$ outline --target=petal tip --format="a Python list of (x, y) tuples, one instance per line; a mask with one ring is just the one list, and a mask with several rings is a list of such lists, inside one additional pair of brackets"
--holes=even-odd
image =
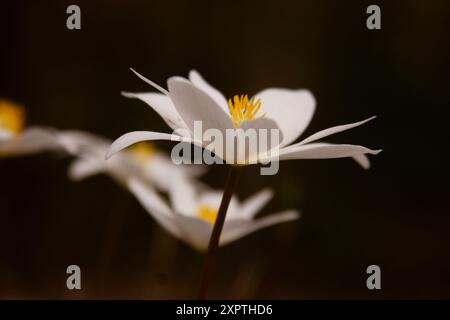
[(292, 211), (289, 215), (290, 216), (292, 220), (300, 219), (301, 217), (301, 213), (298, 211), (294, 211), (296, 210)]
[(314, 107), (315, 107), (315, 106), (317, 102), (314, 95), (310, 90), (306, 89), (301, 89), (298, 91), (305, 95), (306, 98), (309, 99), (310, 99), (310, 104), (311, 102)]
[(360, 166), (365, 170), (369, 170), (371, 166), (371, 164), (370, 163), (366, 163), (368, 164), (362, 165)]
[(375, 115), (370, 117), (365, 121), (368, 122), (377, 118), (379, 116)]
[(121, 96), (128, 98), (136, 98), (135, 94), (131, 92), (126, 91), (122, 91), (120, 92)]
[(140, 74), (132, 68), (129, 69), (139, 78), (143, 81), (150, 85), (157, 90), (166, 95), (168, 95), (168, 91), (160, 86), (154, 82), (148, 79), (142, 75)]
[(187, 79), (183, 77), (179, 76), (171, 76), (167, 81), (169, 89), (170, 92), (170, 87), (173, 85), (178, 85), (176, 84), (182, 83), (192, 85), (192, 83)]
[(269, 187), (270, 188), (265, 188), (263, 192), (265, 192), (266, 193), (268, 197), (273, 198), (273, 197), (275, 193), (274, 189)]
[(198, 77), (200, 75), (198, 71), (195, 69), (191, 69), (189, 72), (189, 79), (193, 80), (190, 78), (194, 77)]
[(384, 150), (382, 149), (377, 149), (379, 150), (375, 150), (374, 154), (376, 155), (382, 152)]

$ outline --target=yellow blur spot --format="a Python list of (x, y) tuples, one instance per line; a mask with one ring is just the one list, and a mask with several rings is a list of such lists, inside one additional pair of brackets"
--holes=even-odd
[(8, 100), (0, 99), (0, 130), (4, 130), (9, 132), (14, 135), (19, 134), (23, 129), (25, 121), (25, 113), (24, 108), (20, 105)]
[(248, 95), (240, 95), (242, 96), (235, 95), (233, 98), (228, 100), (228, 104), (230, 112), (230, 118), (236, 128), (238, 128), (242, 122), (246, 121), (251, 120), (255, 117), (260, 108), (262, 104), (259, 98), (256, 102), (253, 97), (250, 101), (248, 98)]
[(217, 217), (218, 211), (218, 209), (212, 209), (210, 206), (206, 205), (200, 205), (197, 210), (197, 216), (205, 220), (211, 224), (212, 225), (214, 225), (215, 222)]
[(141, 163), (143, 164), (147, 162), (154, 155), (156, 151), (156, 149), (153, 144), (152, 144), (148, 142), (140, 142), (133, 145), (129, 148), (129, 150), (134, 157)]

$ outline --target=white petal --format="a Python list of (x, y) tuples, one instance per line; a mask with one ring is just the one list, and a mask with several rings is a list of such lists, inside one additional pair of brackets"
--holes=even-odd
[(138, 93), (122, 92), (122, 95), (129, 98), (135, 98), (139, 99), (147, 104), (163, 118), (167, 125), (173, 129), (182, 128), (187, 128), (185, 123), (181, 118), (169, 97), (163, 94), (157, 93)]
[(186, 216), (174, 213), (171, 210), (160, 196), (150, 188), (138, 180), (133, 179), (129, 181), (128, 185), (131, 192), (134, 194), (141, 204), (158, 223), (170, 233), (178, 239), (186, 242), (195, 248), (200, 250), (204, 250), (207, 248), (212, 231), (212, 226), (207, 222), (199, 218)]
[(169, 194), (170, 199), (175, 212), (180, 213), (186, 215), (194, 215), (196, 211), (198, 206), (198, 202), (196, 190), (194, 184), (190, 180), (186, 179), (180, 179), (171, 183), (170, 183), (168, 188)]
[[(58, 140), (70, 154), (76, 157), (76, 159), (69, 168), (69, 176), (75, 180), (80, 180), (99, 173), (106, 173), (116, 180), (123, 184), (131, 177), (139, 178), (155, 185), (158, 189), (163, 190), (155, 181), (155, 172), (147, 168), (148, 166), (136, 160), (136, 158), (127, 152), (121, 153), (106, 161), (105, 156), (111, 144), (110, 140), (87, 132), (79, 131), (62, 131), (58, 136)], [(153, 164), (158, 157), (159, 153), (157, 152), (153, 155), (153, 159), (147, 163)], [(166, 172), (157, 172), (157, 174), (167, 174), (169, 168), (164, 168)], [(171, 174), (168, 178), (172, 181), (175, 174)], [(171, 163), (172, 167), (176, 166)]]
[(227, 101), (226, 99), (221, 92), (212, 86), (195, 70), (191, 70), (189, 74), (189, 80), (195, 85), (204, 91), (211, 96), (212, 100), (213, 98), (217, 104), (228, 114), (229, 112)]
[(16, 156), (30, 154), (39, 152), (50, 151), (63, 150), (63, 148), (58, 141), (57, 136), (57, 130), (52, 128), (38, 127), (30, 127), (26, 129), (19, 135), (7, 140), (0, 140), (0, 156)]
[(175, 215), (175, 218), (179, 227), (181, 234), (181, 238), (190, 245), (198, 250), (202, 250), (202, 251), (207, 249), (212, 232), (213, 226), (209, 223), (202, 219), (196, 217), (181, 215)]
[[(206, 189), (200, 193), (198, 201), (199, 204), (206, 205), (213, 209), (219, 209), (223, 196), (224, 190), (214, 190)], [(229, 204), (226, 216), (226, 220), (231, 219), (235, 217), (239, 217), (240, 210), (240, 206), (237, 197), (233, 194)]]
[(142, 141), (155, 140), (168, 140), (181, 142), (186, 142), (196, 144), (201, 146), (201, 141), (196, 140), (181, 136), (173, 134), (153, 132), (147, 131), (136, 131), (134, 132), (130, 132), (123, 135), (114, 141), (111, 145), (107, 154), (106, 155), (106, 159), (110, 158), (111, 156), (124, 149), (134, 144)]
[[(208, 167), (204, 165), (198, 164), (187, 164), (185, 165), (180, 165), (178, 166), (179, 168), (183, 173), (183, 175), (194, 178), (206, 174), (207, 170), (208, 172)], [(173, 163), (172, 160), (171, 163)]]
[(105, 168), (105, 165), (98, 161), (94, 161), (88, 158), (78, 158), (80, 159), (75, 159), (69, 167), (69, 176), (72, 180), (77, 181), (81, 180), (94, 175), (104, 172)]
[(380, 150), (372, 150), (362, 146), (357, 145), (339, 144), (315, 143), (310, 144), (302, 145), (295, 148), (290, 148), (287, 150), (284, 149), (280, 150), (279, 160), (302, 159), (326, 159), (337, 158), (352, 157), (359, 154), (371, 154), (375, 155), (382, 151)]
[(366, 169), (366, 170), (370, 168), (370, 162), (368, 158), (365, 154), (359, 154), (352, 157), (362, 168)]
[(179, 229), (175, 220), (174, 215), (171, 210), (160, 196), (151, 188), (147, 185), (140, 181), (136, 179), (130, 179), (127, 184), (129, 189), (151, 216), (164, 228), (170, 233), (177, 238), (182, 239), (182, 235), (180, 229)]
[(230, 221), (227, 226), (225, 224), (224, 229), (220, 239), (220, 246), (223, 246), (229, 243), (245, 236), (260, 229), (277, 224), (284, 222), (291, 221), (299, 218), (300, 214), (294, 210), (290, 210), (279, 213), (272, 214), (256, 220), (238, 220)]
[(320, 139), (333, 134), (347, 130), (348, 130), (366, 123), (371, 120), (376, 119), (376, 115), (365, 120), (359, 122), (337, 126), (322, 130), (314, 134), (303, 140), (297, 144), (288, 147), (293, 147), (299, 145), (303, 145)]
[(243, 219), (252, 219), (267, 203), (272, 198), (274, 193), (272, 189), (267, 188), (260, 191), (253, 195), (242, 203), (239, 214), (238, 216)]
[(14, 135), (11, 131), (7, 130), (5, 130), (0, 127), (0, 143), (4, 141), (8, 140), (14, 137)]
[(310, 122), (314, 113), (316, 102), (311, 92), (307, 90), (294, 90), (274, 88), (268, 88), (255, 95), (256, 99), (260, 98), (262, 104), (258, 114), (264, 114), (265, 112), (267, 118), (275, 120), (282, 132), (284, 137), (281, 146), (285, 146), (296, 140), (304, 131)]
[[(249, 129), (254, 129), (256, 133), (256, 141), (252, 141), (249, 143), (247, 138), (244, 137), (240, 144), (238, 139), (235, 140), (236, 151), (239, 146), (241, 151), (245, 156), (245, 158), (236, 158), (237, 163), (243, 163), (250, 160), (254, 163), (258, 162), (257, 158), (259, 154), (265, 154), (269, 151), (279, 146), (283, 138), (283, 134), (275, 120), (263, 118), (257, 118), (243, 122), (237, 130), (244, 129), (244, 133)], [(272, 137), (272, 130), (279, 134), (276, 136)], [(229, 160), (228, 154), (226, 159)], [(272, 139), (278, 139), (273, 141)]]
[(96, 152), (99, 154), (106, 151), (111, 143), (109, 139), (86, 132), (82, 131), (74, 130), (68, 130), (64, 131), (60, 131), (57, 136), (59, 142), (67, 152), (71, 154), (76, 155), (83, 151), (83, 154), (87, 150), (91, 151), (92, 153)]
[(194, 137), (201, 140), (203, 138), (198, 134), (202, 134), (202, 132), (194, 132), (194, 121), (201, 121), (203, 131), (212, 128), (219, 129), (223, 134), (226, 129), (233, 129), (234, 127), (228, 114), (224, 112), (222, 108), (206, 93), (202, 90), (198, 88), (186, 79), (179, 77), (171, 77), (168, 81), (170, 96), (178, 112), (190, 130), (194, 133)]
[(173, 162), (171, 158), (164, 153), (159, 152), (152, 155), (151, 160), (144, 164), (144, 170), (152, 177), (152, 181), (159, 190), (164, 191), (168, 191), (171, 186), (184, 179), (192, 179), (206, 172), (207, 166), (190, 164), (191, 165), (178, 165)]
[(156, 89), (162, 93), (166, 95), (168, 95), (168, 91), (152, 81), (148, 79), (134, 70), (133, 68), (130, 68), (131, 71), (142, 80)]

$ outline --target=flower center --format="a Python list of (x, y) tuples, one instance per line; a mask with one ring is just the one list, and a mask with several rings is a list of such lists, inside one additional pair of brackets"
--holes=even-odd
[(23, 107), (17, 104), (10, 101), (4, 100), (0, 100), (0, 130), (8, 131), (10, 133), (15, 135), (19, 134), (22, 130), (24, 126), (25, 113)]
[(248, 99), (248, 95), (240, 95), (242, 96), (234, 95), (233, 100), (229, 98), (228, 102), (230, 113), (230, 118), (236, 128), (238, 128), (242, 122), (250, 120), (254, 118), (259, 110), (262, 104), (259, 98), (256, 102), (254, 98), (250, 100)]
[(200, 205), (197, 210), (197, 216), (205, 220), (211, 224), (212, 225), (214, 225), (215, 222), (217, 217), (218, 211), (218, 209), (214, 209), (207, 205)]
[(156, 150), (156, 149), (153, 144), (152, 144), (148, 142), (139, 142), (130, 147), (129, 150), (131, 153), (139, 163), (144, 164), (155, 154)]

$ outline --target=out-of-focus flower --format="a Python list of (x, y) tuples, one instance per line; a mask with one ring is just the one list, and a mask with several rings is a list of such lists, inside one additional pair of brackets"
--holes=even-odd
[(63, 131), (46, 127), (25, 127), (25, 112), (23, 107), (13, 102), (0, 99), (0, 157), (17, 156), (46, 151), (56, 151), (72, 155), (75, 159), (69, 169), (69, 176), (76, 181), (100, 173), (107, 173), (124, 185), (128, 179), (138, 178), (162, 191), (167, 191), (171, 185), (181, 179), (189, 179), (197, 176), (204, 172), (204, 166), (192, 166), (176, 165), (171, 161), (170, 157), (147, 142), (140, 143), (110, 160), (105, 160), (105, 155), (112, 142), (106, 138), (83, 131)]
[[(272, 129), (279, 129), (280, 137), (271, 147), (279, 147), (279, 152), (268, 153), (268, 148), (262, 151), (258, 149), (255, 154), (250, 154), (238, 164), (245, 164), (249, 162), (266, 162), (270, 160), (307, 159), (319, 159), (352, 157), (365, 168), (369, 168), (369, 162), (365, 154), (377, 154), (382, 150), (373, 150), (357, 145), (321, 143), (312, 143), (327, 136), (356, 127), (370, 121), (373, 117), (359, 122), (332, 127), (318, 132), (300, 142), (292, 144), (307, 127), (313, 115), (315, 108), (315, 100), (312, 94), (307, 90), (296, 90), (273, 88), (263, 90), (250, 99), (245, 95), (235, 97), (227, 101), (223, 95), (203, 79), (197, 71), (190, 71), (189, 80), (181, 77), (172, 77), (167, 80), (168, 91), (135, 72), (135, 74), (162, 93), (123, 93), (128, 97), (138, 98), (152, 107), (172, 129), (176, 130), (174, 134), (140, 131), (127, 133), (119, 138), (112, 144), (108, 154), (110, 156), (123, 149), (137, 142), (148, 140), (168, 140), (189, 142), (207, 148), (211, 141), (204, 141), (202, 136), (198, 136), (194, 127), (194, 121), (201, 121), (203, 130), (213, 129), (220, 130), (225, 138), (227, 130), (240, 128), (244, 130), (252, 128), (258, 130), (265, 128), (268, 132)], [(214, 150), (215, 154), (223, 159), (228, 163), (236, 163), (236, 158), (229, 159), (223, 150)], [(241, 147), (248, 149), (244, 142)]]
[[(173, 236), (199, 250), (203, 250), (207, 248), (217, 215), (223, 192), (206, 189), (198, 188), (188, 181), (181, 181), (176, 184), (172, 184), (170, 190), (170, 205), (153, 190), (138, 180), (130, 179), (127, 186), (154, 219)], [(219, 246), (223, 246), (258, 230), (272, 225), (297, 219), (300, 215), (296, 210), (289, 210), (255, 219), (255, 216), (273, 196), (271, 189), (264, 189), (241, 203), (235, 196), (231, 199), (220, 240)]]
[(57, 140), (56, 135), (57, 130), (45, 127), (25, 127), (25, 112), (23, 106), (8, 100), (0, 99), (0, 157), (7, 157), (25, 155), (45, 151), (61, 150), (61, 147)]
[(75, 159), (69, 169), (69, 176), (75, 180), (80, 180), (93, 175), (103, 173), (108, 174), (123, 184), (129, 179), (133, 178), (142, 180), (150, 184), (163, 191), (167, 191), (172, 183), (176, 183), (178, 180), (192, 178), (204, 172), (204, 167), (200, 166), (192, 166), (176, 165), (171, 161), (170, 157), (163, 152), (155, 148), (151, 143), (145, 142), (136, 144), (131, 148), (115, 157), (105, 161), (105, 155), (111, 143), (109, 139), (86, 132), (80, 131), (62, 131), (58, 136), (59, 141)]

